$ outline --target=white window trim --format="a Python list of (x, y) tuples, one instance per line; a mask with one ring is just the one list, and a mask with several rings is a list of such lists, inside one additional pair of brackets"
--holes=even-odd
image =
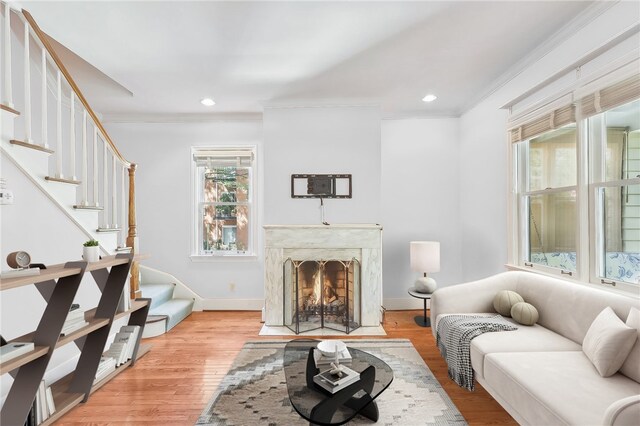
[[(189, 160), (191, 165), (190, 186), (191, 218), (189, 231), (190, 235), (189, 257), (192, 262), (244, 262), (248, 261), (253, 262), (258, 260), (258, 244), (260, 240), (257, 235), (259, 214), (258, 209), (258, 189), (257, 185), (259, 168), (258, 167), (258, 146), (254, 144), (240, 145), (232, 145), (218, 144), (214, 145), (192, 146), (190, 150), (190, 155)], [(209, 254), (199, 254), (199, 240), (198, 233), (201, 225), (198, 219), (199, 206), (197, 174), (197, 165), (193, 158), (195, 153), (207, 150), (218, 150), (241, 151), (251, 150), (253, 154), (253, 158), (251, 166), (251, 189), (249, 202), (247, 203), (250, 207), (250, 216), (249, 245), (250, 249), (244, 253), (226, 253), (220, 252)]]
[[(640, 295), (640, 284), (602, 278), (600, 273), (597, 244), (601, 241), (595, 218), (601, 214), (596, 205), (596, 193), (599, 188), (620, 186), (640, 182), (640, 178), (632, 178), (614, 182), (602, 182), (601, 170), (604, 159), (602, 149), (589, 148), (589, 143), (593, 138), (589, 131), (589, 119), (584, 118), (580, 106), (580, 99), (590, 91), (606, 87), (637, 72), (637, 66), (640, 62), (636, 51), (616, 62), (617, 69), (611, 72), (611, 63), (597, 78), (592, 75), (587, 78), (580, 78), (572, 88), (561, 95), (553, 95), (552, 101), (538, 102), (535, 108), (528, 108), (510, 118), (508, 128), (549, 112), (549, 108), (557, 108), (561, 100), (573, 99), (576, 106), (576, 129), (577, 181), (575, 186), (527, 192), (521, 189), (527, 188), (527, 170), (518, 167), (527, 163), (526, 150), (509, 140), (510, 147), (509, 188), (509, 257), (507, 268), (512, 269), (527, 270), (553, 276), (599, 288), (621, 293)], [(526, 211), (523, 201), (527, 196), (544, 193), (564, 191), (569, 189), (576, 189), (577, 227), (576, 240), (576, 272), (570, 276), (563, 274), (561, 269), (539, 265), (524, 261), (527, 251), (525, 238), (521, 238)], [(599, 115), (590, 118), (603, 117)], [(507, 134), (511, 136), (510, 130)]]

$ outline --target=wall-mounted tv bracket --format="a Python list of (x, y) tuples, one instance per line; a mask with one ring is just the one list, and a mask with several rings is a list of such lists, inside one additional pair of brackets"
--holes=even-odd
[(347, 199), (352, 198), (352, 174), (291, 174), (291, 198), (308, 198)]

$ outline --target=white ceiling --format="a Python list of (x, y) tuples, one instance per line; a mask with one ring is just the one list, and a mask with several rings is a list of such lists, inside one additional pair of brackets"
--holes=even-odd
[[(268, 105), (380, 104), (385, 116), (458, 115), (484, 96), (509, 69), (589, 6), (591, 2), (570, 1), (450, 2), (145, 2), (29, 2), (21, 2), (49, 35), (70, 50), (64, 56), (73, 58), (72, 52), (83, 58), (70, 66), (95, 109), (104, 114), (132, 114), (253, 113)], [(198, 101), (204, 97), (213, 97), (217, 103), (213, 108), (204, 107)], [(440, 98), (428, 105), (420, 100), (427, 93), (435, 93)], [(91, 65), (123, 86), (105, 84), (105, 75), (101, 75)], [(92, 90), (92, 78), (100, 80), (100, 90)]]

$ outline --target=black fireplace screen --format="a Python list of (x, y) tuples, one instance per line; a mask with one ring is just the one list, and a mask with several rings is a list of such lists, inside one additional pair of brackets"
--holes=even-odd
[(348, 334), (352, 331), (360, 327), (361, 315), (360, 262), (355, 258), (348, 261), (340, 260), (303, 261), (288, 259), (283, 264), (284, 312), (284, 324), (297, 334), (321, 328), (327, 328)]

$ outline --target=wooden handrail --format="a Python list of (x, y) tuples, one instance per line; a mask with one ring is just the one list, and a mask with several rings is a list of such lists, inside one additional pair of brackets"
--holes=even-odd
[(51, 57), (86, 110), (102, 134), (114, 153), (126, 167), (131, 167), (132, 164), (124, 158), (117, 148), (104, 128), (102, 124), (77, 85), (51, 45), (46, 35), (40, 28), (35, 20), (29, 12), (22, 8), (22, 13), (26, 20), (29, 24), (40, 41)]

